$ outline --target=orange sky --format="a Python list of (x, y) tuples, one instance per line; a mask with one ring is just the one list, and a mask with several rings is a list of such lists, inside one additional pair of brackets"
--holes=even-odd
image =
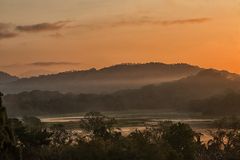
[(108, 0), (70, 0), (66, 2), (65, 0), (43, 0), (39, 1), (27, 0), (0, 0), (0, 70), (9, 72), (16, 75), (25, 76), (71, 70), (85, 69), (92, 67), (98, 68), (118, 63), (133, 62), (143, 62), (158, 61), (168, 63), (174, 63), (183, 62), (206, 67), (212, 67), (220, 69), (225, 69), (234, 72), (240, 73), (240, 0), (124, 0), (120, 1)]

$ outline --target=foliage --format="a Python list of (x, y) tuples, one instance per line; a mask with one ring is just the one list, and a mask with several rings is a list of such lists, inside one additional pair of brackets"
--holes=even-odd
[(239, 109), (240, 103), (240, 93), (232, 90), (227, 90), (226, 93), (209, 97), (204, 99), (190, 101), (188, 105), (187, 110), (189, 110), (195, 112), (200, 112), (204, 114), (205, 115), (218, 115), (223, 116), (230, 115), (234, 115), (238, 116), (239, 115), (240, 107)]
[(6, 110), (4, 106), (2, 106), (2, 97), (3, 95), (0, 91), (0, 159), (3, 160), (18, 160), (21, 158), (20, 153), (16, 145), (15, 137), (12, 130), (11, 125), (9, 122), (9, 119), (8, 119)]
[(88, 112), (81, 121), (80, 124), (80, 129), (89, 133), (90, 134), (90, 138), (102, 138), (106, 140), (107, 139), (114, 138), (121, 135), (121, 132), (117, 132), (114, 127), (115, 123), (116, 125), (116, 120), (112, 118), (107, 117), (98, 112)]
[(17, 147), (22, 150), (23, 160), (239, 160), (240, 154), (240, 129), (219, 129), (210, 133), (212, 137), (206, 145), (201, 140), (201, 134), (194, 132), (189, 125), (181, 123), (175, 123), (168, 121), (149, 126), (143, 130), (136, 130), (125, 136), (122, 135), (120, 130), (116, 127), (117, 121), (113, 118), (107, 117), (97, 112), (91, 112), (86, 114), (82, 120), (79, 123), (82, 132), (75, 132), (70, 130), (66, 130), (64, 126), (60, 124), (55, 124), (49, 127), (41, 123), (41, 125), (34, 127), (22, 120), (14, 119), (12, 121), (13, 126), (18, 142)]

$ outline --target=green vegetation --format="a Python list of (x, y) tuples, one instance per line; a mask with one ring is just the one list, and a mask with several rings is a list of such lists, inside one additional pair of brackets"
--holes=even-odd
[[(88, 112), (81, 121), (78, 122), (81, 132), (79, 132), (72, 130), (66, 130), (64, 126), (60, 124), (54, 124), (50, 126), (40, 122), (36, 117), (25, 117), (21, 120), (15, 119), (11, 120), (13, 129), (17, 139), (16, 147), (20, 150), (23, 160), (239, 160), (240, 154), (240, 129), (232, 129), (220, 128), (211, 132), (212, 138), (206, 143), (201, 142), (201, 134), (193, 131), (189, 125), (181, 123), (174, 123), (169, 121), (159, 122), (158, 124), (149, 126), (143, 130), (136, 130), (123, 137), (120, 129), (116, 127), (118, 122), (113, 118), (107, 117), (98, 112)], [(222, 120), (218, 120), (216, 124), (224, 121)]]

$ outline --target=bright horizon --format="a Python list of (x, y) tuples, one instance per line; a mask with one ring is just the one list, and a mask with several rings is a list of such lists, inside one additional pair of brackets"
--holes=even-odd
[(66, 4), (64, 0), (44, 0), (40, 1), (24, 0), (0, 0), (0, 70), (15, 75), (22, 76), (44, 74), (72, 70), (82, 70), (94, 67), (99, 68), (116, 64), (125, 63), (141, 63), (152, 62), (175, 63), (187, 63), (193, 65), (197, 65), (204, 68), (214, 68), (222, 70), (226, 70), (236, 73), (240, 73), (240, 0), (190, 0), (125, 0), (121, 1), (105, 0), (70, 0)]

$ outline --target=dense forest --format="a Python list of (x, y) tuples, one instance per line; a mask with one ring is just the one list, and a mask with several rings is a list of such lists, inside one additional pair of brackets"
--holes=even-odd
[[(62, 94), (58, 92), (40, 91), (33, 91), (31, 92), (26, 92), (16, 95), (9, 95), (5, 97), (5, 104), (8, 105), (8, 109), (11, 116), (37, 115), (41, 115), (62, 114), (67, 113), (86, 112), (95, 110), (96, 111), (118, 111), (140, 109), (138, 110), (151, 109), (168, 109), (173, 111), (184, 112), (186, 113), (191, 112), (202, 113), (202, 115), (239, 115), (240, 109), (240, 93), (230, 91), (223, 94), (213, 96), (209, 98), (197, 100), (191, 100), (187, 101), (183, 100), (178, 102), (178, 105), (173, 103), (171, 106), (165, 104), (171, 102), (169, 101), (159, 100), (158, 97), (144, 100), (144, 99), (139, 98), (139, 101), (130, 97), (117, 97), (110, 95), (84, 95)], [(164, 105), (169, 106), (164, 108)]]
[(230, 92), (223, 94), (214, 96), (206, 99), (200, 100), (194, 100), (190, 102), (189, 103), (187, 109), (194, 112), (201, 112), (205, 115), (239, 115), (240, 109), (240, 92)]
[[(54, 124), (51, 125), (43, 123), (36, 117), (24, 117), (21, 119), (9, 119), (9, 123), (12, 127), (16, 142), (13, 146), (1, 146), (1, 153), (0, 158), (6, 160), (141, 160), (215, 160), (239, 160), (240, 126), (240, 119), (232, 118), (228, 122), (227, 119), (218, 120), (213, 124), (218, 128), (210, 132), (211, 138), (207, 142), (203, 142), (201, 138), (202, 134), (193, 131), (189, 125), (181, 123), (173, 123), (169, 121), (161, 122), (157, 124), (149, 126), (143, 130), (136, 130), (123, 137), (121, 129), (117, 128), (117, 121), (113, 118), (107, 117), (98, 112), (90, 112), (85, 115), (83, 119), (79, 121), (79, 127), (82, 132), (75, 132), (72, 130), (66, 130), (63, 124)], [(1, 145), (4, 140), (0, 139)]]

